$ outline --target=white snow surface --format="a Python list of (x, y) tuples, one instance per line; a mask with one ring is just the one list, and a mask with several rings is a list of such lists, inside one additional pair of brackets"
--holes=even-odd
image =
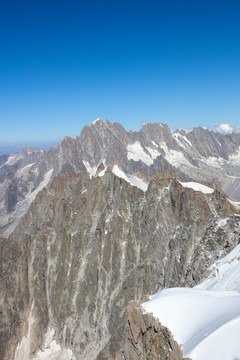
[(144, 181), (137, 177), (137, 176), (124, 173), (117, 165), (114, 165), (112, 172), (117, 176), (121, 178), (122, 178), (133, 186), (135, 186), (144, 191), (144, 192), (147, 191), (148, 185), (148, 184), (144, 182)]
[(240, 202), (230, 200), (229, 198), (228, 200), (236, 209), (240, 210)]
[(173, 335), (180, 345), (185, 357), (189, 357), (193, 360), (236, 360), (240, 358), (240, 344), (239, 340), (240, 324), (240, 243), (232, 252), (212, 266), (213, 272), (204, 282), (194, 288), (174, 288), (164, 290), (150, 297), (150, 301), (142, 304), (145, 312), (149, 312), (159, 319), (161, 323), (169, 328)]
[(137, 141), (133, 143), (128, 145), (127, 148), (127, 154), (128, 160), (141, 161), (147, 165), (149, 166), (149, 165), (153, 164), (153, 160), (151, 156), (145, 152), (145, 151), (139, 141)]
[(18, 174), (18, 175), (22, 175), (25, 171), (26, 173), (26, 170), (30, 170), (28, 169), (31, 168), (35, 163), (36, 162), (32, 163), (31, 163), (20, 169), (20, 170)]
[(107, 167), (106, 167), (98, 173), (99, 178), (100, 177), (103, 177), (107, 169)]
[(152, 158), (153, 159), (157, 158), (160, 154), (161, 153), (157, 150), (150, 147), (146, 147), (146, 148), (150, 154)]
[(203, 164), (209, 166), (220, 169), (224, 164), (227, 161), (222, 158), (219, 158), (215, 157), (211, 156), (213, 157), (210, 157), (202, 159)]
[(94, 175), (95, 175), (97, 170), (98, 166), (93, 166), (92, 168), (88, 161), (83, 160), (83, 163), (91, 179)]
[[(211, 267), (213, 270), (212, 274), (204, 281), (200, 284), (194, 288), (216, 291), (232, 291), (240, 293), (240, 243), (226, 256), (220, 260)], [(240, 303), (240, 297), (239, 300)]]
[(171, 149), (168, 148), (165, 142), (161, 142), (160, 145), (160, 146), (164, 151), (165, 153), (164, 158), (171, 164), (176, 167), (178, 167), (182, 165), (193, 166), (185, 157), (183, 153), (180, 151), (175, 150)]
[(214, 189), (211, 188), (200, 183), (194, 182), (181, 182), (179, 181), (180, 184), (184, 187), (193, 189), (193, 190), (201, 192), (205, 194), (210, 194), (214, 192)]

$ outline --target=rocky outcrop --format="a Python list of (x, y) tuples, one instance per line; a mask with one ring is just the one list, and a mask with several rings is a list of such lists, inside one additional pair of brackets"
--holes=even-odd
[(121, 354), (123, 359), (132, 360), (183, 360), (182, 352), (179, 346), (172, 336), (168, 329), (160, 324), (158, 320), (154, 318), (150, 313), (143, 314), (141, 306), (138, 301), (130, 301), (127, 307), (127, 319), (128, 323), (124, 350), (124, 354)]

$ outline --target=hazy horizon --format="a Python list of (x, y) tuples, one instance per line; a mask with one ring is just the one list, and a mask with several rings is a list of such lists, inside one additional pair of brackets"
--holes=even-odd
[[(45, 140), (33, 141), (30, 140), (26, 142), (22, 141), (14, 143), (6, 143), (2, 142), (0, 145), (0, 155), (6, 155), (12, 153), (19, 153), (24, 147), (29, 146), (34, 148), (38, 148), (45, 151), (52, 147), (56, 147), (63, 137), (69, 135), (64, 134), (58, 139)], [(225, 135), (230, 134), (233, 132), (240, 133), (240, 126), (238, 125), (222, 124), (218, 124), (220, 125), (209, 128), (199, 125), (201, 127), (206, 128), (211, 131), (218, 132)], [(190, 132), (193, 128), (185, 128), (181, 127), (175, 128), (170, 128), (171, 132), (178, 130), (183, 129)], [(146, 124), (142, 123), (139, 129), (132, 129), (132, 131), (139, 131)], [(74, 138), (80, 135), (82, 130), (85, 125), (80, 129), (79, 128), (79, 133)], [(102, 121), (106, 120), (101, 119)], [(92, 123), (96, 120), (96, 118)], [(164, 124), (167, 125), (169, 124)]]

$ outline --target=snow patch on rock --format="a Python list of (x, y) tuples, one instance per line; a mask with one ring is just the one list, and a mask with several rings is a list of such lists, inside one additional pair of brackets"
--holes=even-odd
[(210, 166), (219, 169), (223, 166), (226, 161), (222, 158), (212, 157), (207, 157), (209, 158), (204, 158), (203, 161), (204, 165)]
[(30, 358), (31, 348), (31, 329), (34, 322), (33, 309), (34, 303), (32, 303), (32, 304), (28, 320), (28, 329), (27, 334), (23, 337), (21, 341), (18, 345), (15, 351), (14, 360), (21, 360), (25, 359), (27, 360)]
[(74, 360), (76, 359), (71, 349), (67, 348), (61, 348), (59, 344), (57, 344), (56, 340), (53, 339), (55, 333), (54, 329), (49, 328), (46, 334), (45, 335), (45, 341), (42, 349), (38, 351), (33, 360), (39, 360), (43, 359), (48, 360)]
[(114, 165), (112, 172), (117, 176), (123, 179), (132, 185), (137, 187), (143, 191), (147, 191), (148, 185), (144, 181), (137, 177), (137, 176), (124, 173), (117, 165)]
[(228, 200), (236, 209), (240, 210), (240, 202), (230, 200), (229, 198)]
[(153, 149), (150, 147), (146, 147), (146, 148), (150, 154), (152, 158), (153, 159), (157, 158), (160, 154), (160, 152), (158, 150), (154, 149)]
[(188, 147), (192, 147), (192, 144), (191, 143), (186, 137), (179, 133), (175, 133), (171, 135), (173, 136), (173, 137), (181, 147), (185, 148)]
[(93, 166), (92, 168), (88, 161), (83, 160), (83, 163), (91, 179), (94, 175), (95, 175), (97, 170), (98, 166)]
[(226, 225), (229, 218), (228, 216), (227, 218), (221, 219), (217, 221), (215, 229), (216, 231), (219, 227), (220, 228)]
[(211, 188), (202, 184), (195, 182), (180, 182), (179, 180), (179, 182), (182, 186), (186, 188), (190, 188), (196, 191), (202, 192), (202, 193), (206, 194), (210, 194), (214, 192), (214, 189)]
[(180, 151), (174, 150), (167, 147), (166, 143), (162, 142), (161, 141), (160, 146), (164, 151), (165, 153), (164, 158), (171, 164), (176, 167), (178, 167), (182, 165), (186, 165), (192, 167), (193, 165), (185, 158), (184, 154)]
[(149, 166), (149, 165), (153, 164), (153, 160), (151, 156), (145, 152), (145, 151), (139, 141), (137, 141), (133, 143), (128, 145), (127, 148), (127, 154), (128, 160), (141, 161), (147, 165)]

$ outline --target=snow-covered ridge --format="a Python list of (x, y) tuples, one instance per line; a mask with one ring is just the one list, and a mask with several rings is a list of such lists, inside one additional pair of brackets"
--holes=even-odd
[(98, 121), (102, 121), (100, 120), (102, 119), (99, 118), (95, 119), (92, 123), (92, 125), (96, 124)]
[(161, 323), (169, 328), (175, 338), (181, 346), (184, 356), (189, 357), (194, 360), (228, 360), (239, 359), (240, 349), (239, 335), (240, 331), (240, 243), (232, 252), (212, 266), (213, 273), (201, 284), (193, 288), (176, 288), (164, 290), (150, 297), (150, 300), (142, 305), (145, 311), (151, 313), (160, 320)]
[(202, 192), (202, 193), (206, 194), (210, 194), (214, 192), (214, 189), (211, 188), (200, 183), (194, 182), (180, 182), (179, 180), (179, 182), (182, 186), (186, 188), (190, 188), (196, 191)]
[[(148, 184), (138, 177), (134, 175), (128, 174), (127, 174), (118, 167), (118, 165), (114, 165), (112, 169), (112, 172), (118, 177), (123, 179), (129, 183), (133, 186), (137, 187), (143, 191), (147, 191), (148, 185)], [(107, 167), (100, 171), (98, 175), (100, 177), (104, 176), (105, 173), (107, 169)]]
[(114, 165), (112, 172), (119, 177), (122, 178), (128, 182), (133, 186), (135, 186), (144, 191), (144, 192), (147, 191), (148, 185), (142, 180), (136, 176), (124, 173), (117, 165)]

